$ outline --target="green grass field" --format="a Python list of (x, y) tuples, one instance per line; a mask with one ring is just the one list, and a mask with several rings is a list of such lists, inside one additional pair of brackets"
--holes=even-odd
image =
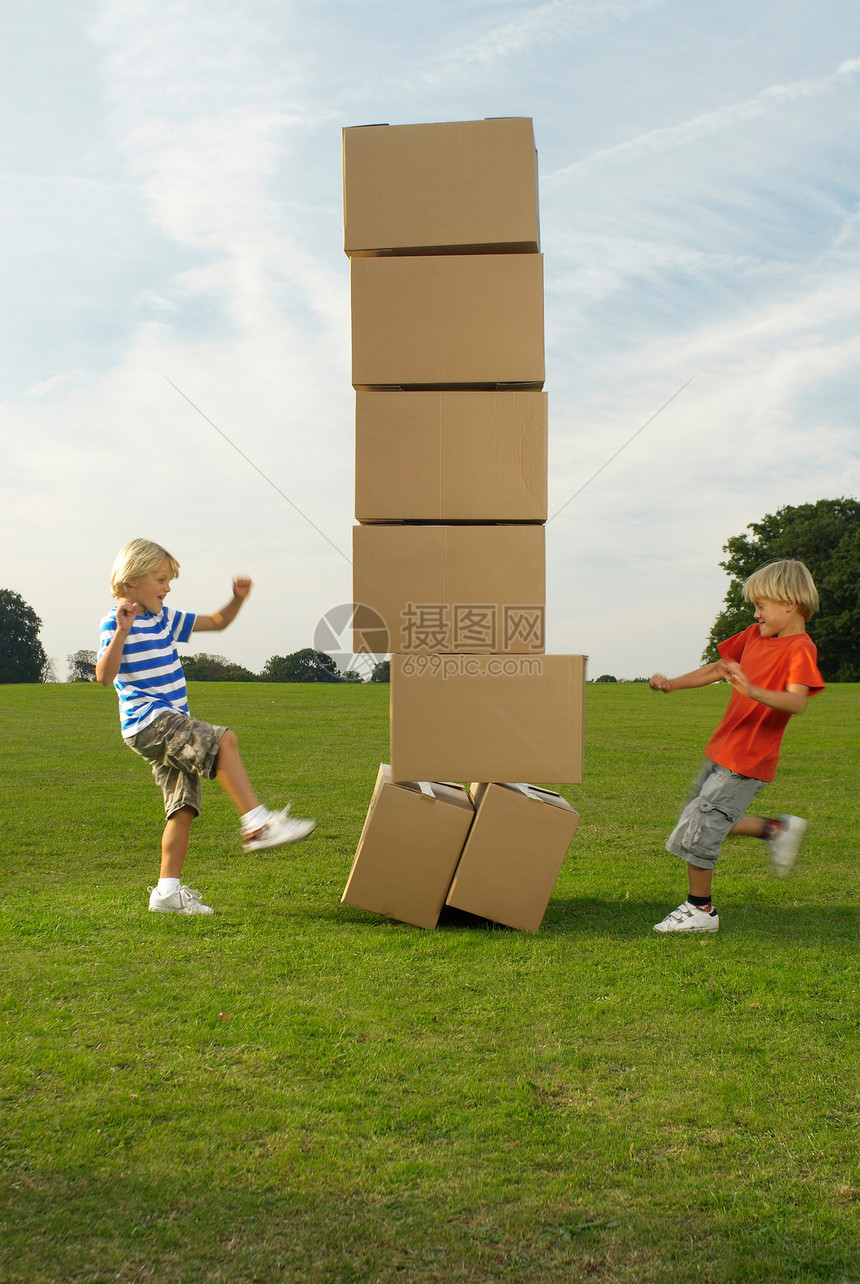
[(810, 838), (790, 881), (770, 877), (761, 842), (732, 840), (714, 884), (723, 927), (714, 937), (659, 938), (650, 927), (684, 897), (684, 868), (662, 846), (727, 693), (716, 687), (662, 698), (641, 685), (589, 685), (586, 782), (563, 790), (583, 816), (541, 931), (534, 935), (454, 921), (428, 933), (339, 904), (379, 764), (387, 755), (387, 687), (200, 684), (190, 690), (193, 712), (236, 729), (251, 776), (265, 800), (320, 819), (315, 835), (295, 849), (242, 856), (230, 808), (214, 784), (207, 788), (184, 877), (218, 912), (209, 919), (149, 915), (146, 888), (157, 876), (161, 802), (145, 764), (121, 745), (114, 693), (92, 686), (0, 687), (0, 771), (3, 819), (0, 1279), (6, 1284), (357, 1281), (545, 1282), (860, 1281), (860, 1166), (857, 865), (858, 685), (833, 686), (787, 729), (779, 778), (760, 799), (766, 815), (788, 810), (810, 817)]

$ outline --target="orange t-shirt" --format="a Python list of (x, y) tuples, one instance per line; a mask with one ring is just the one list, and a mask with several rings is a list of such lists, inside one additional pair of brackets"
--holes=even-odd
[[(729, 704), (705, 750), (706, 756), (714, 762), (740, 774), (766, 781), (775, 779), (782, 736), (791, 714), (770, 708), (733, 690)], [(824, 690), (824, 682), (817, 665), (817, 648), (807, 633), (763, 638), (758, 624), (754, 623), (742, 632), (719, 644), (720, 657), (737, 661), (752, 684), (770, 691), (784, 692), (789, 684), (808, 686), (810, 696)]]

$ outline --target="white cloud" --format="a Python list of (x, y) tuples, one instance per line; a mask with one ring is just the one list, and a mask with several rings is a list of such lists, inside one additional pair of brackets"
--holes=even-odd
[[(706, 326), (678, 341), (673, 348), (672, 361), (690, 365), (700, 365), (723, 359), (726, 355), (739, 356), (747, 363), (760, 361), (767, 352), (777, 357), (809, 347), (819, 351), (830, 346), (833, 360), (838, 364), (850, 364), (855, 338), (860, 302), (856, 279), (810, 283), (790, 297), (771, 302), (747, 315), (742, 314), (712, 326)], [(662, 351), (658, 345), (644, 345), (636, 357), (641, 369), (653, 369)], [(841, 326), (852, 332), (847, 340), (840, 333)], [(828, 341), (827, 331), (836, 336)]]
[(22, 399), (38, 398), (64, 387), (81, 376), (81, 370), (76, 370), (70, 373), (57, 375), (30, 388), (21, 394)]
[(676, 126), (650, 131), (612, 147), (596, 150), (583, 159), (545, 176), (545, 182), (553, 184), (578, 175), (595, 167), (607, 164), (624, 164), (645, 159), (675, 148), (688, 146), (702, 139), (736, 127), (796, 100), (821, 95), (852, 79), (860, 72), (860, 57), (844, 61), (832, 72), (817, 78), (796, 81), (792, 83), (771, 85), (749, 99), (698, 115)]
[(437, 57), (424, 68), (421, 77), (430, 84), (477, 69), (486, 70), (496, 63), (514, 56), (533, 46), (592, 34), (662, 4), (666, 0), (600, 0), (596, 3), (584, 3), (580, 0), (549, 0), (549, 2), (527, 10), (514, 20), (493, 28), (483, 35)]
[(143, 177), (145, 195), (155, 222), (173, 238), (190, 244), (221, 245), (242, 233), (251, 244), (262, 226), (272, 220), (272, 203), (262, 198), (261, 182), (274, 171), (278, 154), (276, 132), (288, 122), (279, 112), (244, 112), (233, 109), (216, 116), (202, 116), (189, 123), (177, 123), (157, 118), (135, 128), (126, 136), (125, 145), (134, 171)]

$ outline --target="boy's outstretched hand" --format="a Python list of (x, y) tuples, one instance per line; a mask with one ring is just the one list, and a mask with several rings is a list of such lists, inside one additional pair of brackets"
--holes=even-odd
[(672, 686), (670, 681), (664, 674), (654, 674), (649, 680), (649, 687), (654, 690), (661, 691), (667, 693), (672, 691)]
[(234, 596), (244, 600), (250, 593), (253, 586), (253, 582), (250, 578), (242, 577), (234, 577), (233, 582), (233, 592)]
[(751, 687), (749, 680), (739, 664), (735, 661), (724, 659), (719, 662), (718, 669), (720, 676), (730, 683), (739, 694), (750, 697)]

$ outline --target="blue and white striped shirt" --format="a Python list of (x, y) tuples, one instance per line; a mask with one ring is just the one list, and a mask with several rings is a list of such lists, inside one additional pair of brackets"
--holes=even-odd
[[(122, 737), (127, 739), (135, 735), (167, 710), (189, 715), (186, 684), (176, 645), (188, 641), (197, 617), (195, 613), (175, 611), (164, 606), (158, 615), (149, 612), (136, 618), (124, 645), (120, 667), (114, 685), (118, 693)], [(115, 607), (101, 622), (99, 657), (104, 653), (111, 641), (117, 626)]]

